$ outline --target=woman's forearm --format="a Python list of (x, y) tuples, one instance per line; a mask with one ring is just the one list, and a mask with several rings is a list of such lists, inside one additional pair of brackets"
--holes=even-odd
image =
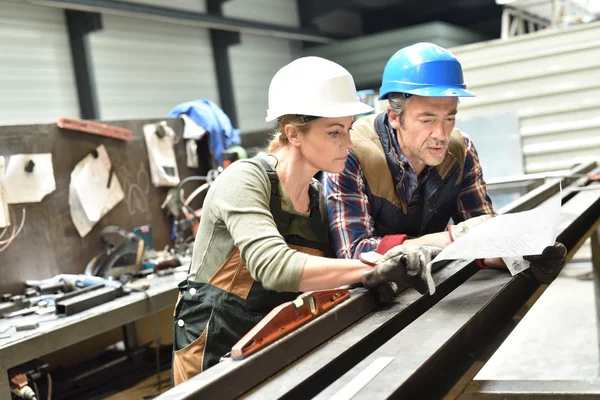
[(305, 292), (305, 291), (329, 289), (335, 288), (340, 286), (354, 284), (360, 282), (365, 272), (372, 268), (372, 267), (355, 259), (336, 259), (313, 256), (309, 256), (304, 267), (300, 278), (299, 287), (299, 291)]

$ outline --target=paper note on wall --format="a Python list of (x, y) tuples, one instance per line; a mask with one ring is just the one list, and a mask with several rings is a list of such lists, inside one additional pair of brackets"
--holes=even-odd
[(55, 191), (56, 187), (51, 153), (42, 153), (40, 154), (17, 154), (11, 155), (5, 172), (5, 184), (7, 200), (9, 204), (31, 203), (40, 203), (45, 196)]
[(4, 180), (5, 158), (0, 155), (0, 228), (4, 228), (10, 225), (10, 219), (9, 214), (8, 205), (5, 194)]
[[(178, 171), (175, 153), (173, 148), (175, 135), (172, 129), (164, 122), (157, 124), (148, 124), (143, 127), (144, 134), (148, 155), (152, 182), (154, 186), (168, 186), (173, 187), (178, 185), (180, 181)], [(161, 137), (156, 133), (160, 130), (162, 133)]]
[(73, 186), (89, 221), (93, 222), (97, 222), (100, 218), (110, 191), (109, 185), (110, 161), (106, 164), (104, 159), (89, 157), (85, 162), (83, 167), (73, 182)]
[(429, 291), (431, 295), (435, 290), (435, 286), (431, 277), (431, 266), (438, 261), (463, 259), (468, 260), (491, 258), (504, 258), (507, 266), (513, 275), (528, 268), (528, 264), (521, 256), (541, 254), (545, 247), (554, 245), (558, 232), (558, 226), (561, 208), (561, 196), (555, 196), (532, 210), (517, 213), (500, 215), (474, 228), (441, 251), (436, 258), (427, 265)]
[(81, 237), (87, 235), (96, 223), (119, 203), (125, 197), (115, 172), (111, 172), (111, 162), (105, 148), (102, 144), (96, 149), (94, 154), (90, 154), (80, 161), (72, 172), (69, 188), (69, 202), (72, 220)]

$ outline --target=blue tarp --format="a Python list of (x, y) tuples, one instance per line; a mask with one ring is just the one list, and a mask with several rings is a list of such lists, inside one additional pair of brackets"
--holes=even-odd
[(195, 100), (182, 103), (174, 107), (168, 114), (168, 118), (175, 118), (184, 113), (208, 132), (210, 139), (210, 144), (213, 154), (217, 161), (219, 166), (222, 166), (221, 152), (233, 146), (241, 144), (239, 129), (234, 129), (228, 116), (211, 100), (204, 99), (202, 100)]

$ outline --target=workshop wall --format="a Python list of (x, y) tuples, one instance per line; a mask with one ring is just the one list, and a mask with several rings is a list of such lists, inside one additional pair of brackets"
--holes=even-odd
[[(148, 224), (152, 226), (153, 249), (162, 249), (170, 242), (171, 223), (161, 208), (169, 188), (152, 186), (150, 176), (148, 156), (142, 130), (143, 125), (157, 120), (112, 121), (113, 125), (132, 130), (133, 140), (125, 142), (96, 135), (60, 129), (54, 124), (5, 126), (0, 128), (0, 156), (23, 153), (52, 153), (53, 170), (56, 182), (56, 190), (45, 197), (41, 203), (23, 204), (26, 213), (22, 231), (0, 255), (0, 293), (19, 293), (24, 289), (24, 280), (49, 278), (61, 273), (80, 274), (91, 259), (103, 249), (100, 239), (100, 232), (104, 226), (117, 225), (131, 231), (134, 227)], [(78, 162), (100, 145), (104, 145), (125, 196), (123, 200), (104, 216), (84, 238), (80, 237), (72, 221), (69, 203), (69, 185), (71, 172)], [(173, 147), (177, 158), (179, 175), (182, 179), (197, 172), (186, 167), (185, 145), (182, 140)], [(178, 136), (184, 128), (181, 119), (173, 119), (168, 122)], [(21, 220), (22, 205), (9, 205), (12, 212)]]
[(600, 45), (600, 21), (587, 24), (533, 33), (505, 40), (496, 40), (457, 47), (451, 49), (461, 61), (468, 87), (476, 93), (478, 97), (461, 99), (459, 114), (463, 119), (480, 115), (489, 116), (506, 112), (516, 112), (519, 118), (525, 173), (533, 173), (571, 168), (574, 164), (594, 160), (600, 162), (600, 137), (597, 132), (600, 126)]
[(438, 21), (411, 26), (391, 31), (354, 38), (327, 45), (309, 47), (303, 51), (303, 56), (320, 56), (336, 62), (347, 68), (352, 75), (359, 89), (378, 89), (381, 84), (381, 75), (387, 61), (396, 51), (405, 46), (419, 42), (431, 42), (447, 48), (485, 40), (484, 36), (469, 29)]
[[(264, 130), (270, 130), (275, 126), (271, 123), (265, 122), (269, 83), (274, 74), (283, 66), (299, 56), (298, 43), (293, 41), (266, 36), (243, 33), (240, 38), (240, 43), (229, 48), (233, 85), (239, 124), (242, 133)], [(294, 27), (300, 26), (296, 0), (231, 0), (223, 3), (223, 12), (226, 17), (245, 19)]]
[(210, 99), (218, 103), (219, 99), (208, 29), (170, 23), (123, 17), (103, 14), (102, 19), (103, 29), (90, 34), (91, 51), (99, 105), (100, 119), (127, 119), (163, 117), (176, 105), (182, 102), (202, 98)]
[(0, 125), (55, 121), (57, 115), (65, 114), (77, 116), (79, 112), (76, 89), (63, 10), (47, 7), (35, 6), (27, 3), (2, 0), (0, 16), (0, 58), (1, 71), (0, 76)]

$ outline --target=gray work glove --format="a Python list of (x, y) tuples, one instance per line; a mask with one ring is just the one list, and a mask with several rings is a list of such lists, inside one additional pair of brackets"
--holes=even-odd
[(372, 253), (365, 253), (361, 254), (360, 259), (368, 263), (375, 263), (375, 266), (363, 276), (362, 282), (364, 286), (370, 289), (376, 290), (381, 298), (381, 290), (380, 285), (393, 283), (397, 286), (401, 286), (408, 285), (423, 294), (428, 293), (428, 288), (426, 274), (426, 265), (443, 249), (438, 247), (428, 245), (420, 246), (403, 244), (394, 247), (387, 252), (382, 256)]
[(455, 225), (449, 225), (447, 229), (449, 233), (451, 242), (455, 241), (460, 237), (466, 235), (469, 231), (475, 227), (480, 225), (494, 217), (495, 216), (486, 214), (476, 217), (470, 218), (466, 220)]
[(562, 243), (556, 242), (554, 245), (546, 247), (540, 255), (530, 255), (522, 257), (526, 260), (530, 262), (530, 267), (526, 270), (522, 273), (527, 276), (533, 277), (543, 284), (550, 284), (558, 275), (566, 262), (567, 249)]

